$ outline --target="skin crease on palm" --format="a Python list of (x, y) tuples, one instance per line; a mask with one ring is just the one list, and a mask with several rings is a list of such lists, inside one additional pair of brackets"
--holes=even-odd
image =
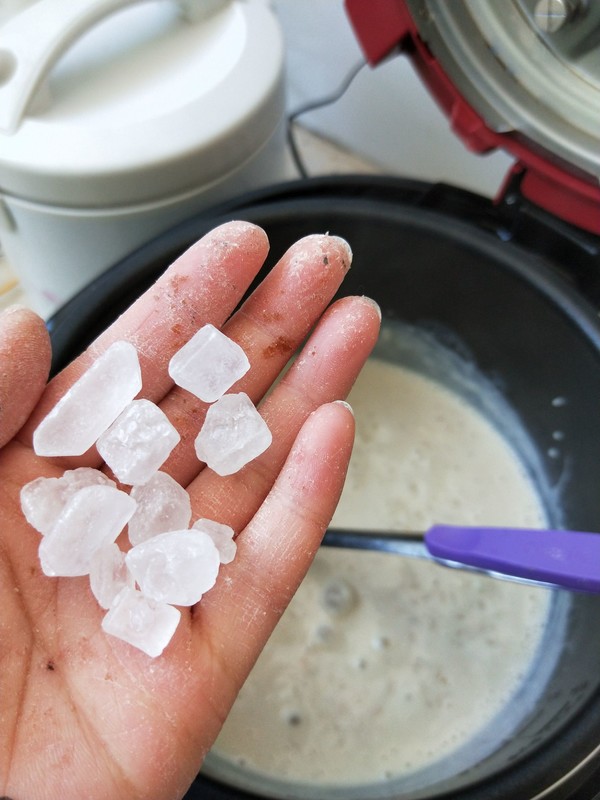
[[(184, 253), (150, 290), (82, 355), (46, 386), (51, 350), (43, 322), (27, 308), (11, 308), (0, 315), (0, 730), (0, 796), (21, 800), (175, 800), (185, 794), (218, 732), (244, 680), (312, 560), (341, 492), (354, 435), (352, 410), (338, 400), (346, 396), (377, 339), (380, 313), (367, 297), (346, 297), (329, 305), (351, 263), (348, 244), (333, 236), (311, 235), (293, 245), (241, 308), (230, 316), (263, 263), (269, 247), (264, 231), (246, 222), (231, 222), (214, 230)], [(73, 382), (112, 341), (129, 340), (138, 348), (143, 376), (142, 395), (158, 403), (181, 433), (181, 441), (163, 467), (191, 492), (193, 519), (206, 515), (234, 527), (239, 550), (233, 563), (223, 566), (216, 585), (194, 608), (182, 610), (182, 622), (163, 654), (155, 659), (100, 630), (103, 611), (93, 598), (86, 578), (50, 578), (41, 573), (37, 553), (40, 537), (23, 519), (19, 504), (20, 487), (39, 476), (59, 476), (66, 467), (102, 465), (94, 449), (75, 459), (37, 458), (31, 448), (32, 431)], [(246, 350), (252, 368), (230, 391), (246, 391), (259, 407), (273, 434), (272, 447), (237, 473), (222, 479), (198, 463), (192, 446), (207, 406), (171, 384), (166, 367), (171, 356), (206, 321), (220, 327)], [(292, 366), (271, 392), (266, 394), (292, 354), (301, 348)]]

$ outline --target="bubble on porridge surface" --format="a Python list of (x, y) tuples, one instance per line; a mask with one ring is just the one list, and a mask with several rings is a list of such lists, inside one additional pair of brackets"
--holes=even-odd
[(378, 635), (373, 638), (371, 642), (371, 646), (373, 650), (380, 651), (387, 650), (391, 645), (391, 641), (389, 637), (385, 635)]
[(67, 503), (53, 526), (40, 542), (39, 556), (43, 572), (47, 575), (71, 577), (89, 574), (94, 553), (104, 544), (114, 542), (134, 512), (136, 503), (128, 494), (110, 486), (96, 485), (80, 489)]
[(136, 545), (156, 535), (170, 531), (187, 529), (191, 518), (191, 502), (188, 492), (166, 472), (157, 471), (145, 484), (132, 487), (131, 494), (137, 504), (136, 510), (128, 525), (128, 533), (131, 544)]
[(288, 725), (292, 727), (297, 727), (301, 725), (303, 721), (303, 715), (299, 710), (295, 709), (290, 709), (282, 711), (282, 720)]
[(334, 641), (335, 637), (335, 633), (334, 629), (331, 625), (325, 624), (319, 624), (315, 629), (313, 635), (314, 640), (319, 644), (329, 644)]
[(321, 602), (324, 609), (334, 616), (345, 616), (355, 609), (359, 602), (359, 594), (355, 587), (345, 579), (337, 577), (327, 582), (322, 591)]
[(221, 476), (232, 474), (266, 450), (271, 443), (272, 437), (267, 425), (248, 396), (244, 393), (226, 394), (209, 407), (204, 423), (196, 439), (195, 445), (198, 458)]
[(71, 387), (38, 426), (32, 435), (35, 454), (45, 456), (70, 456), (81, 455), (87, 451), (139, 392), (142, 386), (141, 372), (137, 352), (133, 345), (124, 341), (117, 341), (111, 345)]
[(129, 485), (146, 483), (162, 465), (180, 440), (180, 435), (162, 410), (154, 403), (145, 399), (140, 399), (131, 402), (108, 429), (100, 436), (97, 442), (98, 452), (120, 481)]
[(242, 348), (210, 323), (200, 329), (171, 359), (169, 365), (169, 373), (176, 384), (187, 390), (205, 402), (212, 403), (218, 399), (251, 368), (248, 359)]

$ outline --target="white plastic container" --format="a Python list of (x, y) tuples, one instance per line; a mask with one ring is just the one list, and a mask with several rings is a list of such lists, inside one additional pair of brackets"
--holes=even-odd
[(0, 242), (32, 305), (42, 314), (49, 314), (110, 265), (172, 225), (221, 200), (255, 187), (291, 177), (284, 134), (283, 45), (277, 21), (263, 0), (78, 0), (75, 4), (57, 0), (24, 0), (20, 11), (0, 21)]

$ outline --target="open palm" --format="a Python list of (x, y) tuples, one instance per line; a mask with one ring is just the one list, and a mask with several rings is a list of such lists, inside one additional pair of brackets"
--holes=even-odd
[[(46, 386), (51, 351), (42, 321), (26, 309), (12, 309), (0, 318), (0, 535), (0, 795), (20, 800), (179, 799), (190, 785), (257, 656), (309, 566), (339, 497), (352, 445), (354, 429), (351, 411), (335, 399), (345, 397), (377, 338), (379, 319), (376, 307), (365, 298), (343, 298), (327, 308), (349, 266), (351, 254), (345, 243), (335, 237), (315, 235), (295, 243), (238, 311), (231, 316), (263, 262), (269, 246), (264, 232), (249, 223), (233, 222), (214, 230), (179, 258), (160, 280), (80, 357)], [(182, 610), (182, 620), (171, 643), (156, 660), (101, 631), (103, 611), (93, 598), (87, 578), (48, 578), (41, 572), (38, 558), (39, 534), (26, 523), (19, 508), (19, 491), (24, 484), (40, 476), (59, 476), (67, 467), (101, 465), (95, 449), (77, 459), (41, 459), (31, 449), (32, 431), (61, 395), (109, 344), (121, 338), (132, 342), (138, 350), (143, 376), (142, 395), (158, 403), (181, 433), (181, 441), (163, 468), (190, 491), (194, 519), (204, 515), (228, 524), (237, 532), (237, 559), (221, 568), (217, 584), (197, 606)], [(232, 390), (247, 392), (259, 406), (274, 436), (271, 448), (236, 474), (222, 479), (197, 461), (193, 446), (206, 406), (171, 383), (166, 370), (170, 357), (206, 321), (222, 328), (248, 355), (252, 368)], [(300, 353), (282, 379), (269, 391), (291, 356), (301, 346)]]

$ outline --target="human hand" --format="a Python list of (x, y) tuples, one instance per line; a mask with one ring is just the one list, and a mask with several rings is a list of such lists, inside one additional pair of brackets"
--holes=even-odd
[[(341, 492), (353, 440), (354, 424), (350, 409), (334, 400), (345, 397), (376, 340), (380, 321), (376, 306), (365, 298), (343, 298), (325, 310), (350, 265), (348, 246), (336, 237), (316, 235), (294, 244), (239, 310), (229, 318), (264, 261), (269, 246), (265, 234), (249, 223), (232, 222), (212, 231), (178, 259), (159, 281), (81, 356), (47, 385), (51, 351), (44, 325), (32, 312), (18, 308), (0, 315), (0, 669), (0, 795), (18, 800), (172, 799), (182, 797), (198, 771), (250, 669), (309, 566)], [(189, 490), (194, 520), (204, 515), (234, 527), (239, 548), (234, 562), (222, 566), (216, 586), (194, 607), (184, 609), (174, 639), (156, 660), (100, 630), (103, 611), (92, 596), (87, 578), (49, 578), (41, 572), (37, 552), (41, 536), (24, 521), (19, 502), (20, 487), (39, 476), (60, 476), (65, 468), (102, 465), (95, 449), (76, 459), (39, 459), (31, 449), (32, 431), (68, 388), (113, 341), (130, 340), (138, 350), (144, 380), (141, 395), (158, 403), (181, 434), (181, 441), (162, 468)], [(206, 321), (218, 326), (245, 349), (252, 367), (231, 391), (246, 391), (259, 407), (274, 436), (268, 450), (233, 476), (222, 478), (198, 462), (193, 445), (207, 406), (172, 384), (166, 369), (170, 358)], [(310, 334), (293, 365), (265, 398), (287, 361)]]

